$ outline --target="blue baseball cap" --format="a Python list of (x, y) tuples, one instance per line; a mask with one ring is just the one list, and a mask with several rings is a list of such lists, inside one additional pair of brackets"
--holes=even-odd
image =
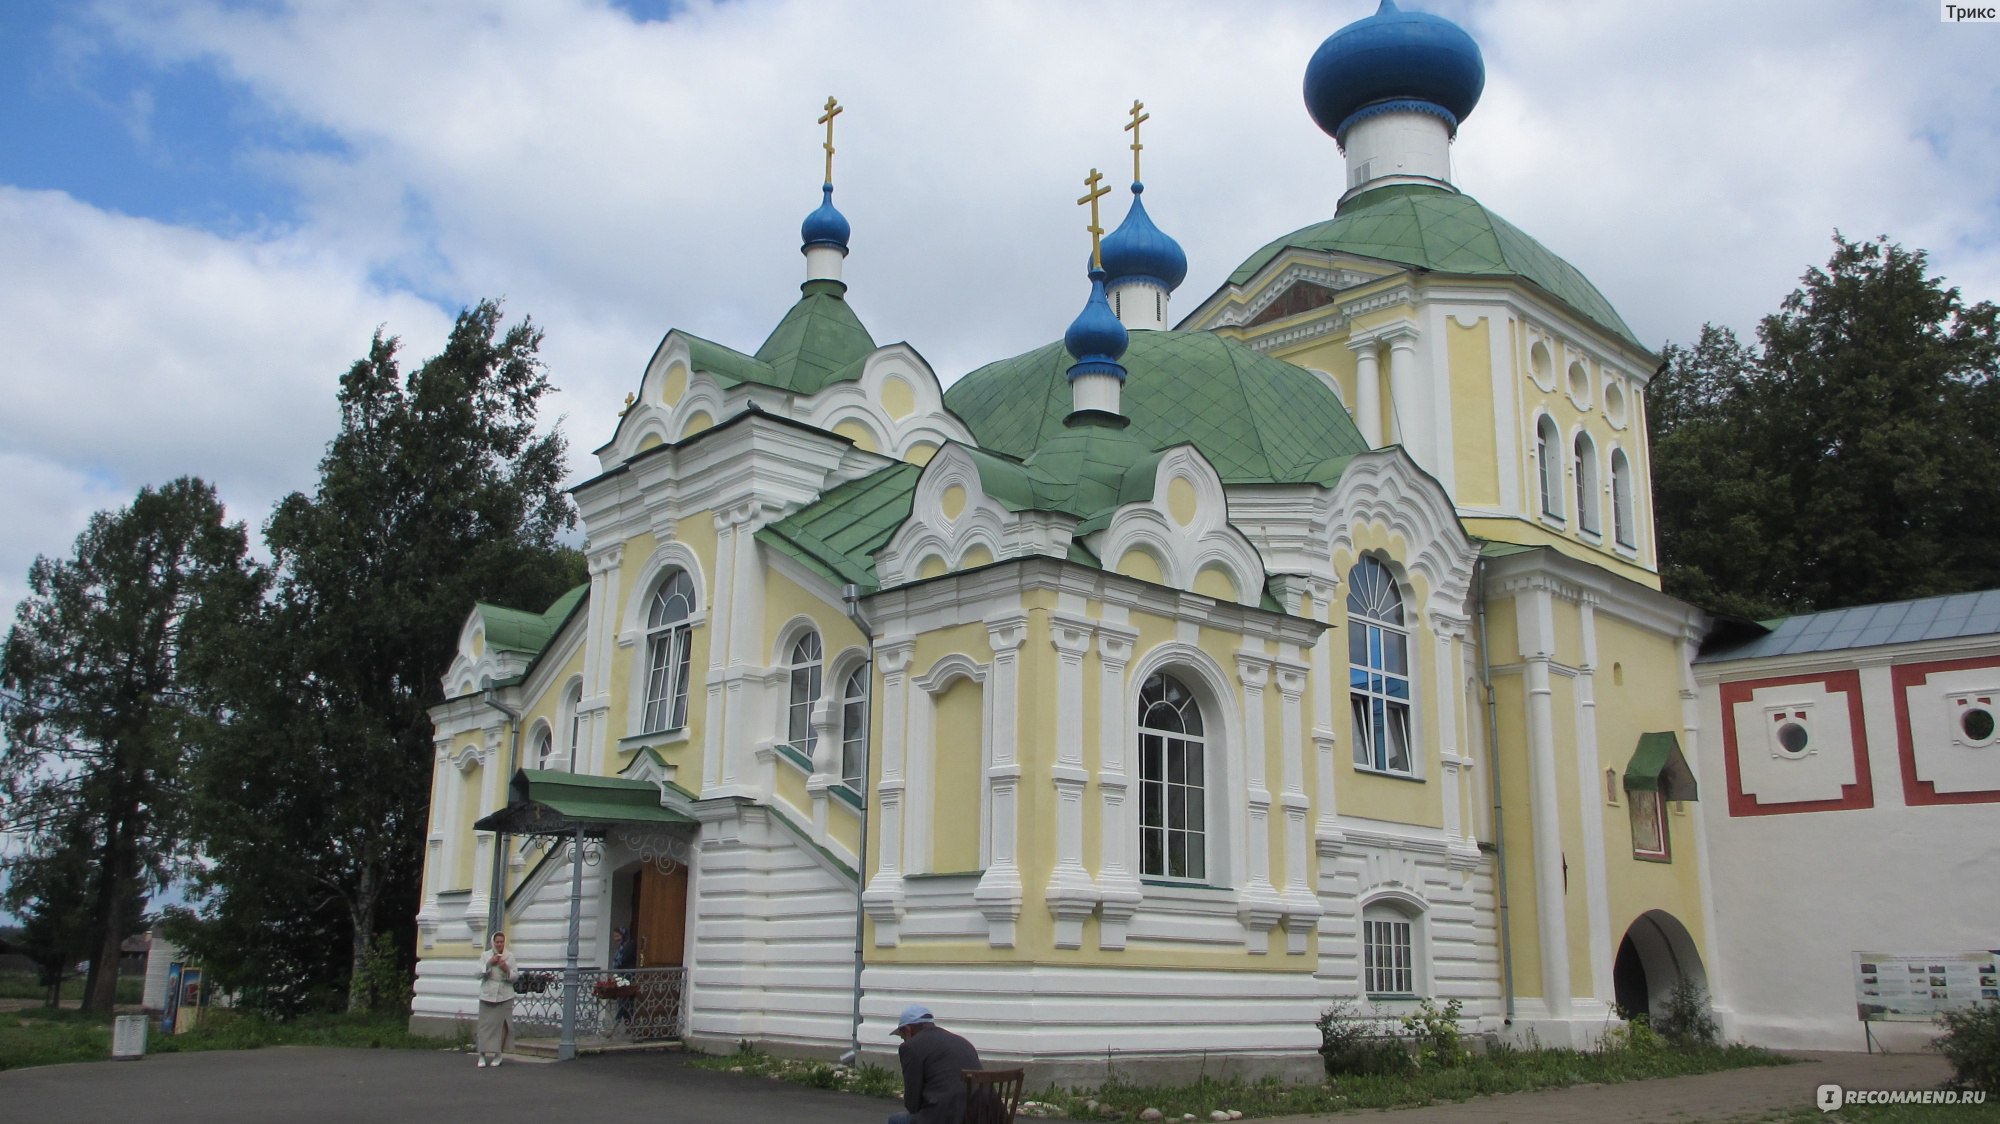
[(934, 1016), (928, 1008), (922, 1005), (912, 1005), (905, 1008), (901, 1013), (896, 1028), (898, 1030), (915, 1025), (934, 1023)]

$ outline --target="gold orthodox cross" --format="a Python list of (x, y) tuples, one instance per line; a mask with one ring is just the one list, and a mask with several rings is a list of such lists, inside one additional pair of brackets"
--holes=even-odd
[(833, 119), (845, 110), (833, 96), (829, 96), (824, 107), (824, 114), (817, 119), (817, 123), (826, 125), (826, 139), (823, 145), (825, 156), (825, 174), (824, 183), (830, 185), (832, 164), (835, 148), (833, 144)]
[(1144, 108), (1142, 101), (1135, 99), (1130, 111), (1132, 119), (1127, 125), (1123, 126), (1123, 130), (1133, 132), (1134, 136), (1130, 147), (1133, 154), (1134, 168), (1133, 179), (1135, 183), (1141, 181), (1140, 168), (1140, 153), (1143, 147), (1140, 138), (1140, 123), (1150, 119), (1150, 114), (1142, 112)]
[(1103, 232), (1099, 219), (1098, 199), (1110, 193), (1110, 188), (1102, 185), (1102, 174), (1094, 167), (1085, 180), (1086, 194), (1077, 200), (1078, 205), (1088, 204), (1091, 209), (1091, 220), (1088, 229), (1092, 237), (1092, 270), (1101, 270), (1101, 236)]

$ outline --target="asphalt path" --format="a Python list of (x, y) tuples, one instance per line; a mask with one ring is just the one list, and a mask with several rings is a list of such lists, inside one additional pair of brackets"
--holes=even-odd
[(760, 1078), (694, 1069), (679, 1054), (655, 1053), (590, 1056), (559, 1064), (510, 1059), (498, 1069), (478, 1069), (471, 1054), (455, 1052), (284, 1047), (256, 1050), (154, 1055), (140, 1060), (70, 1064), (0, 1072), (0, 1121), (124, 1124), (231, 1124), (235, 1122), (494, 1124), (740, 1122), (744, 1124), (882, 1124), (900, 1102), (831, 1092)]

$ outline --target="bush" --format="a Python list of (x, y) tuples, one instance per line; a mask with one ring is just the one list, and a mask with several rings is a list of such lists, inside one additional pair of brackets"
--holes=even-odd
[(1683, 977), (1676, 982), (1662, 1011), (1652, 1020), (1652, 1029), (1671, 1046), (1682, 1050), (1715, 1045), (1719, 1037), (1719, 1029), (1704, 989)]
[(1408, 1074), (1416, 1069), (1416, 1061), (1393, 1025), (1376, 1016), (1359, 1014), (1351, 1000), (1337, 1000), (1314, 1022), (1323, 1040), (1319, 1049), (1327, 1074), (1332, 1077)]
[(1989, 1001), (1970, 1008), (1941, 1012), (1935, 1019), (1944, 1032), (1932, 1040), (1931, 1046), (1943, 1054), (1954, 1068), (1954, 1088), (2000, 1094), (2000, 1001)]
[(1467, 1053), (1462, 1041), (1462, 1033), (1459, 1024), (1463, 1007), (1461, 1000), (1452, 999), (1441, 1009), (1430, 999), (1425, 997), (1420, 1003), (1416, 1011), (1401, 1018), (1401, 1027), (1415, 1047), (1418, 1062), (1425, 1066), (1454, 1067), (1462, 1063)]
[(1605, 1034), (1599, 1045), (1599, 1052), (1608, 1054), (1622, 1053), (1640, 1056), (1658, 1053), (1667, 1045), (1652, 1028), (1646, 1015), (1634, 1015), (1621, 1025), (1612, 1026)]
[(393, 936), (385, 931), (376, 936), (352, 985), (356, 1010), (378, 1014), (403, 1014), (409, 1011), (413, 996), (413, 975), (402, 964)]

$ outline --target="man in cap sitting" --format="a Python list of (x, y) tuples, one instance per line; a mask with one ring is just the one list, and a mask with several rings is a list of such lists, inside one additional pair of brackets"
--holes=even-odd
[(898, 1051), (904, 1080), (904, 1099), (907, 1112), (890, 1115), (889, 1124), (960, 1124), (966, 1111), (966, 1090), (962, 1072), (983, 1067), (977, 1051), (968, 1040), (936, 1025), (931, 1010), (921, 1005), (910, 1005), (901, 1013), (894, 1034), (903, 1041)]

